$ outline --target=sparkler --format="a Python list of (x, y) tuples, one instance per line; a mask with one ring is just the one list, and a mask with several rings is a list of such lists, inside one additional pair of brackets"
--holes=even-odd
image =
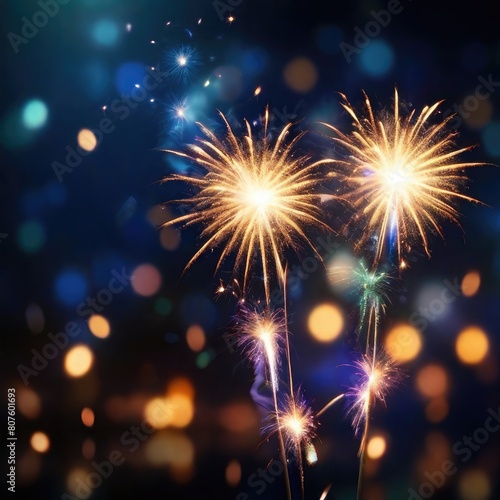
[(227, 127), (226, 140), (220, 140), (203, 125), (199, 125), (206, 138), (189, 147), (190, 153), (174, 151), (169, 152), (189, 159), (206, 169), (207, 173), (201, 178), (174, 174), (165, 180), (181, 180), (200, 189), (192, 198), (176, 201), (192, 205), (194, 211), (166, 223), (165, 226), (182, 223), (188, 226), (199, 222), (205, 226), (200, 236), (208, 238), (187, 264), (186, 269), (203, 253), (219, 245), (225, 244), (215, 271), (229, 254), (236, 252), (234, 267), (235, 271), (243, 267), (243, 292), (256, 255), (260, 253), (260, 261), (263, 274), (266, 302), (270, 303), (269, 268), (272, 263), (281, 282), (284, 271), (281, 256), (284, 249), (288, 247), (297, 250), (300, 242), (305, 242), (318, 254), (302, 228), (307, 225), (326, 226), (321, 219), (320, 201), (334, 196), (314, 193), (323, 178), (318, 175), (319, 165), (331, 161), (325, 159), (311, 164), (308, 156), (296, 156), (293, 151), (304, 132), (287, 141), (291, 124), (287, 124), (281, 131), (274, 143), (268, 141), (269, 110), (265, 111), (263, 138), (258, 140), (253, 136), (250, 124), (246, 121), (246, 134), (243, 140), (237, 138), (223, 114), (221, 116)]
[(287, 398), (285, 408), (281, 414), (280, 419), (277, 423), (283, 432), (285, 440), (285, 448), (293, 453), (297, 459), (301, 483), (302, 493), (304, 495), (304, 471), (302, 455), (303, 446), (305, 446), (308, 452), (306, 457), (309, 463), (315, 463), (317, 460), (315, 449), (312, 443), (312, 438), (314, 437), (316, 425), (312, 410), (307, 404), (299, 392)]
[(481, 165), (480, 163), (460, 163), (456, 157), (472, 148), (454, 149), (453, 140), (456, 134), (447, 132), (445, 127), (454, 116), (450, 116), (438, 123), (431, 122), (441, 102), (423, 108), (417, 117), (414, 109), (405, 117), (400, 116), (399, 93), (395, 90), (393, 114), (381, 113), (375, 117), (369, 98), (365, 95), (366, 116), (360, 118), (345, 96), (341, 94), (344, 101), (342, 105), (353, 120), (354, 132), (348, 136), (332, 125), (324, 124), (336, 134), (333, 140), (342, 146), (350, 154), (345, 160), (334, 160), (346, 168), (346, 182), (349, 186), (347, 196), (353, 206), (367, 221), (361, 244), (374, 234), (378, 238), (375, 260), (375, 266), (379, 261), (390, 236), (394, 237), (397, 246), (398, 262), (404, 267), (403, 254), (410, 251), (413, 244), (420, 242), (429, 257), (428, 232), (434, 230), (443, 238), (439, 221), (446, 218), (459, 225), (457, 211), (453, 204), (460, 199), (474, 202), (478, 201), (457, 191), (467, 179), (463, 174), (464, 169)]
[(383, 357), (376, 359), (375, 354), (371, 357), (365, 356), (357, 365), (361, 372), (361, 383), (350, 391), (347, 395), (353, 399), (350, 411), (353, 415), (353, 426), (357, 435), (363, 426), (363, 432), (359, 452), (360, 461), (358, 481), (357, 498), (359, 500), (363, 499), (363, 484), (364, 470), (366, 459), (366, 451), (369, 429), (369, 424), (371, 412), (377, 401), (385, 402), (385, 398), (388, 391), (394, 384), (397, 380), (397, 372), (391, 362)]
[(239, 325), (238, 330), (240, 334), (239, 345), (245, 348), (248, 357), (256, 364), (260, 363), (264, 359), (266, 363), (273, 393), (276, 394), (278, 390), (278, 371), (280, 346), (284, 324), (279, 311), (274, 313), (267, 309), (262, 312), (255, 310), (251, 310), (246, 307), (241, 307), (241, 313), (243, 320)]

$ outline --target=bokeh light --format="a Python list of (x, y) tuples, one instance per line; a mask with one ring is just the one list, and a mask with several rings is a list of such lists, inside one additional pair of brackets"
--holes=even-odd
[(181, 232), (172, 227), (166, 227), (161, 229), (160, 234), (160, 244), (165, 250), (172, 251), (176, 250), (179, 246), (181, 241)]
[(92, 334), (97, 337), (102, 339), (107, 338), (110, 334), (111, 329), (108, 320), (102, 315), (95, 314), (90, 317), (88, 322), (89, 328)]
[(66, 306), (75, 306), (83, 300), (87, 292), (87, 283), (85, 278), (81, 272), (76, 270), (67, 270), (59, 275), (56, 279), (55, 288), (57, 299)]
[(390, 330), (385, 339), (385, 350), (394, 361), (404, 363), (412, 360), (416, 358), (420, 352), (422, 347), (422, 341), (420, 333), (412, 326), (404, 324), (400, 324)]
[(26, 418), (31, 420), (38, 418), (41, 413), (42, 404), (40, 398), (37, 393), (33, 390), (29, 388), (18, 388), (16, 392), (17, 396), (16, 400), (17, 406), (18, 411)]
[(317, 69), (313, 63), (307, 58), (299, 57), (301, 58), (296, 58), (289, 62), (286, 66), (283, 74), (286, 84), (293, 90), (300, 93), (305, 93), (311, 91), (316, 84), (318, 77)]
[(95, 415), (92, 409), (87, 407), (86, 407), (82, 409), (81, 414), (81, 419), (83, 424), (87, 427), (92, 427), (94, 423), (95, 419)]
[(94, 150), (97, 145), (97, 139), (94, 133), (89, 129), (81, 129), (78, 134), (77, 140), (79, 147), (86, 151), (90, 152)]
[(446, 393), (449, 388), (448, 374), (442, 366), (437, 364), (430, 364), (420, 369), (416, 378), (416, 386), (420, 393), (425, 396), (431, 398), (442, 396)]
[(367, 453), (368, 457), (375, 460), (381, 458), (384, 454), (386, 450), (387, 446), (386, 440), (383, 436), (379, 435), (375, 435), (369, 439), (367, 446)]
[(319, 47), (325, 54), (332, 55), (336, 53), (340, 50), (340, 45), (343, 39), (343, 34), (341, 29), (336, 26), (332, 25), (324, 25), (317, 30), (316, 37), (316, 42)]
[(474, 326), (470, 326), (461, 331), (456, 340), (455, 349), (459, 360), (466, 364), (477, 364), (483, 361), (489, 350), (489, 341), (487, 335), (481, 328)]
[(235, 487), (241, 482), (242, 471), (240, 463), (236, 460), (231, 460), (228, 464), (226, 468), (225, 473), (226, 481), (229, 486)]
[(491, 156), (496, 157), (500, 157), (500, 121), (492, 121), (483, 129), (482, 134), (482, 138), (484, 146), (487, 151)]
[(431, 399), (425, 408), (425, 413), (427, 420), (433, 423), (438, 423), (444, 420), (447, 416), (449, 412), (449, 405), (445, 397), (440, 396)]
[(470, 469), (463, 472), (460, 477), (458, 483), (458, 487), (461, 500), (487, 500), (491, 499), (491, 483), (489, 478), (485, 471), (480, 469)]
[(155, 302), (155, 311), (159, 314), (165, 316), (167, 316), (172, 310), (173, 306), (171, 301), (167, 298), (163, 297), (159, 297)]
[(390, 71), (394, 63), (394, 53), (391, 47), (387, 42), (380, 40), (373, 40), (367, 47), (363, 48), (360, 56), (359, 54), (361, 66), (364, 72), (373, 77), (381, 77)]
[(45, 319), (43, 311), (39, 305), (34, 303), (32, 303), (27, 306), (25, 313), (26, 320), (28, 327), (32, 333), (37, 334), (42, 333), (45, 323)]
[(170, 401), (164, 397), (155, 397), (148, 402), (144, 411), (144, 418), (150, 425), (156, 429), (160, 429), (168, 427), (171, 423), (173, 413)]
[(177, 431), (168, 430), (158, 432), (147, 441), (145, 451), (146, 456), (149, 462), (154, 466), (159, 466), (172, 465), (180, 467), (188, 467), (192, 465), (194, 458), (194, 447), (190, 439), (184, 434)]
[(21, 249), (28, 253), (35, 253), (42, 247), (45, 242), (45, 231), (41, 223), (35, 220), (30, 220), (25, 222), (19, 227), (18, 234), (18, 242)]
[(48, 109), (45, 103), (38, 99), (34, 99), (27, 102), (22, 111), (22, 119), (24, 126), (28, 129), (37, 129), (42, 127), (46, 123), (48, 116)]
[(96, 447), (95, 441), (90, 438), (88, 438), (83, 441), (82, 446), (82, 456), (87, 460), (92, 460), (95, 455)]
[(75, 378), (84, 376), (90, 369), (93, 363), (94, 357), (92, 352), (86, 345), (78, 345), (73, 347), (67, 352), (64, 363), (65, 369), (68, 375)]
[(475, 271), (470, 271), (462, 278), (461, 286), (462, 294), (467, 297), (471, 297), (475, 295), (478, 291), (481, 283), (481, 278), (479, 272)]
[(30, 439), (30, 443), (32, 448), (36, 451), (40, 453), (45, 453), (49, 450), (50, 446), (50, 441), (48, 436), (44, 432), (38, 431), (33, 433)]
[(117, 23), (111, 20), (107, 19), (102, 19), (97, 21), (94, 25), (92, 29), (92, 36), (95, 42), (101, 45), (106, 46), (110, 46), (116, 43), (119, 33), (119, 29)]
[(151, 296), (157, 293), (161, 286), (162, 281), (160, 273), (156, 267), (151, 264), (142, 264), (135, 268), (132, 274), (132, 289), (139, 295), (147, 297)]
[[(464, 120), (465, 122), (470, 128), (479, 129), (487, 125), (490, 121), (493, 114), (493, 107), (490, 100), (479, 100), (474, 96), (470, 96), (470, 98), (475, 99), (475, 103), (474, 111), (465, 113)], [(466, 106), (466, 101), (464, 101), (464, 106)]]
[(198, 325), (194, 325), (189, 327), (186, 334), (186, 340), (188, 345), (192, 351), (197, 352), (201, 351), (204, 348), (206, 340), (205, 338), (205, 334), (202, 328)]
[(327, 303), (315, 307), (308, 317), (308, 329), (312, 336), (317, 340), (321, 342), (330, 342), (336, 339), (342, 331), (344, 326), (344, 321), (342, 313), (336, 305)]

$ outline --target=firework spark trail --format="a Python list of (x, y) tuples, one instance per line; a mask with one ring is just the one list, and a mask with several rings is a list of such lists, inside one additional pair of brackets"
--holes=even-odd
[(353, 120), (354, 131), (349, 136), (330, 124), (323, 124), (335, 133), (333, 140), (346, 150), (349, 156), (343, 160), (332, 160), (346, 168), (345, 183), (349, 186), (346, 196), (367, 222), (360, 246), (375, 234), (378, 239), (374, 267), (379, 262), (393, 227), (399, 263), (404, 266), (403, 254), (410, 251), (413, 244), (419, 241), (429, 256), (428, 232), (433, 229), (443, 238), (443, 234), (439, 223), (440, 219), (447, 219), (459, 225), (457, 211), (453, 204), (460, 199), (474, 202), (478, 201), (457, 191), (467, 179), (462, 173), (465, 168), (484, 165), (480, 163), (459, 163), (456, 157), (472, 148), (455, 149), (453, 142), (456, 133), (448, 133), (445, 128), (454, 115), (446, 118), (439, 123), (431, 123), (431, 119), (436, 113), (440, 102), (424, 107), (418, 116), (412, 111), (405, 117), (400, 116), (398, 93), (395, 89), (393, 116), (386, 113), (374, 114), (369, 98), (365, 95), (366, 116), (360, 118), (344, 95), (342, 106)]
[(246, 120), (246, 134), (243, 140), (237, 138), (223, 114), (221, 114), (227, 129), (225, 140), (220, 140), (202, 124), (198, 124), (207, 139), (199, 139), (199, 144), (189, 146), (190, 152), (167, 151), (191, 160), (204, 168), (207, 173), (201, 178), (182, 175), (173, 175), (164, 179), (183, 181), (198, 188), (198, 192), (189, 199), (175, 201), (192, 205), (195, 210), (164, 224), (168, 226), (181, 223), (187, 226), (199, 223), (204, 226), (200, 236), (207, 239), (187, 264), (187, 270), (200, 255), (217, 246), (224, 245), (215, 272), (229, 254), (235, 253), (234, 270), (243, 269), (243, 291), (245, 291), (249, 274), (254, 264), (255, 255), (259, 254), (264, 283), (266, 302), (270, 304), (269, 266), (275, 267), (278, 280), (282, 281), (284, 271), (281, 256), (284, 249), (288, 247), (297, 250), (300, 242), (305, 242), (320, 257), (304, 231), (304, 226), (326, 226), (322, 220), (320, 201), (334, 196), (314, 192), (323, 179), (319, 174), (319, 166), (332, 160), (321, 160), (311, 164), (308, 156), (294, 156), (294, 149), (304, 132), (287, 141), (291, 123), (285, 126), (273, 144), (267, 140), (269, 112), (266, 108), (262, 139), (258, 140), (253, 137), (250, 125)]
[(273, 397), (274, 412), (281, 454), (284, 467), (287, 498), (291, 500), (291, 489), (287, 466), (285, 441), (283, 435), (278, 398), (279, 382), (279, 363), (280, 343), (283, 339), (283, 329), (287, 327), (280, 311), (272, 312), (268, 307), (263, 312), (252, 310), (243, 305), (241, 309), (242, 320), (239, 325), (240, 338), (238, 343), (244, 347), (248, 357), (254, 364), (256, 372), (264, 363), (267, 368)]

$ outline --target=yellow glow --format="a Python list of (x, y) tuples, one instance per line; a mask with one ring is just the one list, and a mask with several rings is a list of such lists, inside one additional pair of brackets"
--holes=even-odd
[(462, 280), (461, 285), (462, 294), (467, 297), (472, 297), (478, 292), (481, 282), (480, 274), (476, 271), (471, 271), (466, 274)]
[(412, 360), (416, 358), (420, 352), (422, 347), (422, 342), (420, 333), (413, 327), (405, 324), (394, 326), (387, 335), (385, 339), (385, 345), (386, 351), (394, 361), (404, 363)]
[(367, 450), (368, 457), (375, 460), (381, 458), (384, 454), (386, 450), (387, 445), (386, 440), (383, 436), (378, 435), (374, 436), (368, 441)]
[(88, 322), (89, 328), (93, 335), (99, 338), (107, 338), (110, 333), (110, 326), (108, 320), (104, 317), (100, 315), (95, 314), (90, 317)]
[(152, 465), (157, 466), (162, 466), (167, 465), (179, 467), (187, 467), (191, 466), (194, 459), (194, 447), (190, 438), (181, 432), (169, 430), (164, 430), (158, 432), (149, 439), (145, 446), (145, 456)]
[(483, 361), (489, 350), (489, 341), (485, 332), (481, 329), (479, 327), (471, 326), (462, 331), (457, 338), (455, 347), (458, 358), (465, 364), (477, 364)]
[(172, 415), (171, 426), (178, 428), (183, 428), (189, 425), (193, 419), (194, 413), (194, 407), (192, 402), (190, 398), (182, 394), (174, 394), (168, 398), (168, 401), (171, 406), (172, 410)]
[(151, 426), (157, 429), (167, 428), (172, 423), (173, 414), (171, 405), (167, 398), (156, 397), (149, 401), (146, 406), (144, 412), (144, 418)]
[(252, 187), (247, 194), (248, 198), (248, 203), (258, 209), (261, 215), (265, 215), (268, 208), (272, 203), (274, 198), (273, 194), (271, 191), (257, 187)]
[(460, 498), (463, 500), (489, 500), (491, 498), (491, 482), (485, 471), (480, 469), (471, 469), (464, 472), (460, 477), (458, 486), (460, 494)]
[(83, 129), (78, 132), (77, 140), (79, 147), (86, 151), (90, 152), (94, 150), (97, 145), (97, 139), (95, 135), (91, 130), (87, 129)]
[(344, 326), (344, 319), (338, 307), (332, 304), (323, 304), (314, 308), (308, 319), (308, 328), (312, 336), (317, 340), (321, 342), (331, 342), (339, 336)]
[(194, 397), (195, 391), (192, 382), (187, 378), (182, 377), (178, 377), (169, 382), (168, 386), (167, 395), (168, 396), (175, 394), (180, 394), (185, 396), (192, 400)]
[(86, 407), (82, 409), (81, 415), (81, 419), (83, 424), (88, 427), (92, 427), (94, 423), (95, 419), (95, 416), (93, 410), (87, 407)]
[(40, 453), (45, 453), (49, 450), (50, 446), (50, 441), (48, 437), (45, 433), (41, 432), (36, 432), (31, 436), (30, 443), (32, 448), (36, 451)]
[(435, 364), (431, 364), (421, 369), (417, 374), (416, 383), (417, 388), (422, 395), (431, 398), (442, 396), (448, 391), (448, 375), (442, 366)]
[(92, 352), (86, 345), (77, 345), (70, 349), (66, 355), (64, 364), (67, 374), (72, 377), (80, 377), (86, 374), (92, 366), (94, 357)]
[(231, 460), (228, 464), (226, 468), (225, 475), (227, 484), (232, 487), (236, 487), (239, 483), (241, 479), (242, 472), (240, 463), (236, 460)]
[(197, 352), (203, 350), (206, 341), (204, 332), (202, 328), (198, 325), (193, 325), (188, 328), (186, 335), (186, 340), (188, 345), (192, 351)]

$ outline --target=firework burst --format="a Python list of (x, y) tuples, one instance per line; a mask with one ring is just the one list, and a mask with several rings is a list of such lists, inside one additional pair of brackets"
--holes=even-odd
[(429, 256), (428, 232), (436, 232), (443, 238), (439, 220), (446, 219), (458, 224), (458, 213), (454, 205), (459, 199), (476, 202), (478, 201), (458, 191), (467, 178), (463, 175), (464, 168), (482, 165), (478, 163), (460, 163), (456, 157), (471, 148), (455, 149), (453, 139), (456, 134), (447, 132), (446, 127), (453, 116), (449, 116), (439, 123), (430, 122), (441, 102), (424, 107), (418, 116), (412, 111), (405, 117), (401, 117), (398, 93), (395, 89), (393, 114), (383, 113), (375, 116), (369, 98), (365, 95), (366, 116), (360, 117), (343, 94), (343, 107), (353, 120), (354, 132), (348, 136), (332, 125), (324, 124), (336, 134), (333, 140), (342, 146), (349, 154), (346, 159), (337, 161), (346, 168), (346, 184), (350, 186), (347, 195), (353, 206), (368, 221), (361, 244), (374, 235), (377, 241), (375, 264), (380, 260), (385, 246), (393, 239), (397, 247), (399, 264), (404, 267), (403, 254), (409, 252), (414, 243), (420, 242)]
[(206, 138), (189, 147), (190, 153), (169, 152), (189, 159), (206, 169), (206, 175), (200, 178), (183, 175), (172, 175), (165, 180), (180, 180), (197, 187), (200, 191), (191, 198), (176, 201), (192, 205), (193, 212), (170, 221), (166, 225), (182, 223), (186, 226), (199, 223), (203, 225), (201, 236), (207, 240), (186, 265), (186, 269), (203, 253), (219, 245), (224, 245), (216, 270), (229, 254), (235, 253), (234, 271), (243, 268), (243, 289), (258, 253), (263, 274), (266, 299), (269, 304), (269, 267), (273, 265), (281, 283), (284, 271), (282, 260), (283, 250), (288, 247), (297, 250), (300, 242), (305, 242), (317, 253), (304, 231), (304, 226), (323, 226), (320, 202), (329, 196), (315, 193), (322, 179), (318, 174), (318, 166), (331, 160), (327, 160), (311, 163), (308, 156), (296, 156), (293, 152), (303, 132), (287, 142), (291, 124), (286, 125), (273, 143), (268, 141), (268, 130), (269, 113), (266, 109), (264, 123), (263, 138), (258, 140), (253, 135), (249, 123), (245, 120), (247, 133), (242, 141), (236, 137), (225, 117), (220, 113), (227, 127), (226, 140), (220, 140), (203, 125), (199, 125)]

